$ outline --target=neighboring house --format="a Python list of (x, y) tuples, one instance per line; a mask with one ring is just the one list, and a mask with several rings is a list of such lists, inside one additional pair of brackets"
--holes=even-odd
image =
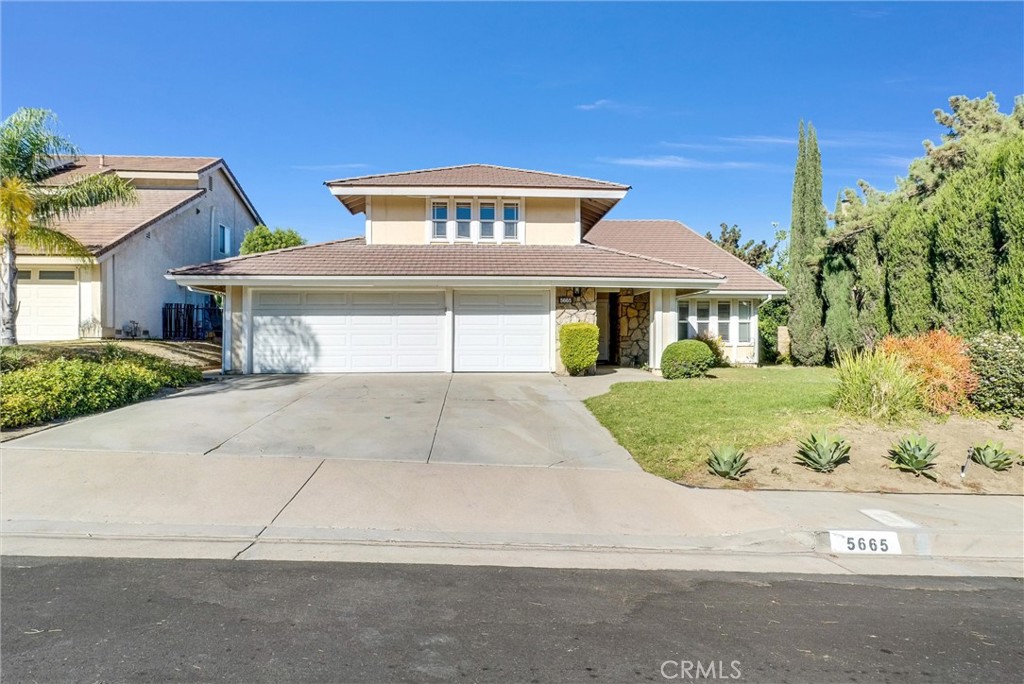
[(705, 331), (723, 335), (730, 358), (741, 363), (757, 362), (757, 306), (768, 298), (786, 294), (783, 288), (683, 225), (672, 221), (603, 221), (603, 217), (629, 191), (629, 186), (583, 178), (485, 165), (470, 165), (336, 180), (325, 184), (351, 213), (366, 215), (365, 236), (241, 257), (172, 270), (167, 276), (184, 285), (225, 294), (225, 370), (245, 373), (292, 372), (560, 371), (558, 327), (572, 321), (596, 322), (600, 330), (600, 360), (658, 369), (663, 349), (673, 341)]
[(137, 189), (137, 204), (126, 206), (104, 204), (54, 226), (86, 246), (95, 257), (91, 260), (23, 253), (17, 254), (18, 280), (17, 338), (22, 342), (64, 340), (113, 336), (137, 324), (139, 333), (161, 338), (164, 304), (208, 304), (209, 294), (194, 292), (162, 277), (168, 269), (198, 262), (237, 255), (243, 234), (262, 221), (222, 158), (85, 155), (56, 168), (43, 185), (65, 185), (84, 175), (114, 173), (129, 180)]

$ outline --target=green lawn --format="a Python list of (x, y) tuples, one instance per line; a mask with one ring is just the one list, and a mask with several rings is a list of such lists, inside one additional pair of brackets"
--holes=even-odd
[(834, 372), (828, 368), (780, 367), (712, 369), (713, 377), (659, 382), (625, 383), (614, 385), (609, 393), (585, 401), (588, 407), (647, 472), (675, 480), (704, 463), (710, 445), (731, 444), (744, 448), (777, 443), (837, 424), (841, 416), (829, 406), (835, 385)]

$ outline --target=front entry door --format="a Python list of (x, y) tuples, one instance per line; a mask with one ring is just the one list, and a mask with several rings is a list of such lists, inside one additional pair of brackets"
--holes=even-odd
[(598, 361), (602, 361), (606, 362), (610, 361), (611, 341), (611, 324), (609, 299), (598, 299), (596, 306), (597, 323), (599, 330), (599, 346)]

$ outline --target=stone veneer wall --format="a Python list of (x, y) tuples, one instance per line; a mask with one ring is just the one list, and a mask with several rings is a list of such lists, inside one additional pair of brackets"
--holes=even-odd
[[(560, 356), (560, 345), (558, 331), (563, 324), (575, 322), (597, 323), (597, 315), (596, 310), (597, 294), (595, 288), (581, 288), (581, 294), (578, 298), (572, 296), (572, 288), (558, 287), (556, 291), (556, 336), (555, 340), (556, 352), (556, 373), (565, 375), (566, 371)], [(561, 297), (572, 297), (572, 303), (566, 304), (559, 303)], [(596, 372), (596, 366), (590, 370)]]
[(650, 292), (634, 295), (632, 289), (621, 289), (619, 299), (618, 315), (619, 325), (619, 364), (623, 366), (643, 366), (649, 362), (650, 300)]

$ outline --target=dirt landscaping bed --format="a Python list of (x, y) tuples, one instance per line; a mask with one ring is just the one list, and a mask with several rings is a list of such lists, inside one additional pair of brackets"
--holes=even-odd
[[(1024, 420), (1013, 421), (1011, 430), (999, 430), (997, 420), (976, 419), (954, 416), (945, 421), (927, 420), (912, 426), (891, 428), (868, 424), (846, 423), (830, 430), (830, 434), (844, 437), (850, 445), (850, 461), (828, 474), (814, 472), (796, 461), (797, 440), (791, 440), (781, 444), (747, 449), (751, 470), (739, 481), (731, 481), (713, 475), (704, 470), (696, 470), (679, 479), (681, 483), (694, 486), (719, 488), (848, 491), (853, 492), (1024, 494), (1024, 468), (1017, 464), (1005, 472), (995, 472), (975, 462), (968, 463), (965, 476), (961, 479), (961, 468), (966, 460), (968, 447), (990, 440), (1003, 443), (1007, 448), (1019, 452), (1024, 448)], [(931, 471), (937, 481), (892, 469), (886, 455), (890, 447), (900, 438), (911, 433), (923, 434), (938, 445), (939, 454)]]

